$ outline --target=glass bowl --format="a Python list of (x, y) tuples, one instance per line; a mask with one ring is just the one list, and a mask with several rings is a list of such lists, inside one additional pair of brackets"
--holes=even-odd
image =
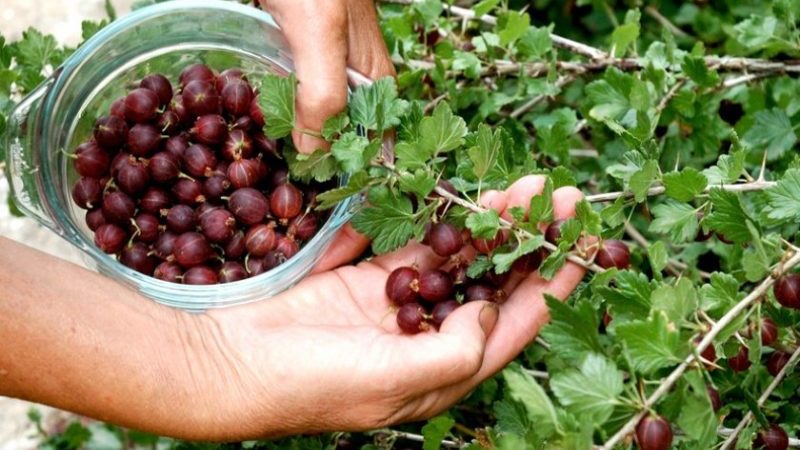
[[(351, 198), (338, 204), (315, 236), (291, 259), (267, 273), (235, 283), (206, 286), (183, 285), (161, 281), (130, 269), (97, 248), (93, 242), (93, 234), (84, 223), (84, 212), (72, 202), (70, 188), (77, 178), (68, 155), (90, 133), (98, 111), (108, 111), (111, 103), (131, 89), (131, 83), (148, 73), (161, 72), (174, 79), (182, 68), (191, 63), (203, 62), (217, 70), (233, 67), (241, 67), (254, 81), (267, 72), (287, 76), (293, 69), (289, 48), (273, 18), (259, 9), (229, 1), (205, 0), (177, 0), (140, 9), (108, 25), (80, 47), (55, 73), (11, 111), (3, 143), (6, 153), (7, 173), (14, 201), (18, 208), (58, 234), (85, 253), (87, 262), (98, 271), (131, 287), (153, 300), (169, 306), (195, 311), (241, 304), (271, 297), (291, 287), (310, 272), (328, 247), (341, 226), (349, 220), (354, 202)], [(370, 82), (350, 72), (351, 82)]]

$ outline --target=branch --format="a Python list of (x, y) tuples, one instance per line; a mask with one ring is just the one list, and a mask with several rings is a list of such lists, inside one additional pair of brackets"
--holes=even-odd
[(788, 254), (793, 255), (761, 282), (753, 291), (740, 301), (712, 326), (696, 346), (696, 350), (688, 355), (686, 359), (665, 378), (658, 387), (645, 401), (641, 411), (636, 414), (624, 425), (602, 446), (600, 450), (611, 450), (620, 442), (633, 431), (639, 422), (656, 403), (662, 397), (667, 394), (688, 368), (695, 360), (713, 341), (720, 332), (734, 321), (737, 317), (770, 289), (774, 283), (776, 278), (796, 265), (800, 262), (800, 253), (789, 250)]
[[(378, 430), (378, 432), (389, 434), (396, 438), (404, 439), (417, 442), (424, 442), (424, 436), (418, 434), (388, 429)], [(440, 443), (441, 447), (458, 449), (463, 447), (462, 445), (454, 441), (445, 439)]]
[(691, 38), (688, 34), (676, 26), (668, 19), (661, 14), (658, 9), (652, 6), (646, 6), (644, 9), (646, 14), (651, 17), (655, 20), (671, 33), (677, 37), (684, 38)]
[[(794, 366), (800, 355), (800, 346), (792, 354), (790, 358), (759, 398), (757, 402), (758, 407), (762, 407), (771, 394)], [(739, 434), (750, 422), (753, 418), (753, 412), (749, 411), (737, 425), (728, 436), (720, 450), (725, 450), (734, 445)]]
[[(776, 186), (778, 182), (770, 181), (755, 181), (751, 182), (730, 184), (714, 185), (709, 186), (702, 192), (707, 193), (714, 189), (720, 189), (731, 192), (748, 192), (765, 190)], [(619, 191), (586, 196), (586, 200), (591, 203), (613, 201), (620, 197), (625, 198), (631, 198), (635, 195), (629, 191)], [(649, 189), (647, 192), (648, 197), (656, 196), (664, 194), (667, 189), (663, 186), (657, 186)]]

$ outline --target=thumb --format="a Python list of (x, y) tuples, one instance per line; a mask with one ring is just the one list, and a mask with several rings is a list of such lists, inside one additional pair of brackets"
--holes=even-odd
[(292, 52), (298, 84), (296, 102), (296, 120), (293, 140), (299, 152), (309, 154), (318, 149), (328, 149), (329, 144), (318, 136), (326, 120), (345, 109), (347, 98), (347, 81), (346, 77), (348, 12), (343, 0), (308, 1), (293, 0), (264, 2), (267, 9), (274, 15), (284, 34)]

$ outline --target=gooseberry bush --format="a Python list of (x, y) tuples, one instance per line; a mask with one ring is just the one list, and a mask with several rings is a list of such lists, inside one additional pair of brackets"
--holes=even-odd
[[(800, 111), (800, 1), (663, 1), (571, 0), (563, 2), (392, 0), (379, 3), (382, 31), (398, 70), (397, 80), (382, 79), (353, 90), (347, 110), (328, 121), (320, 135), (332, 142), (331, 151), (302, 156), (287, 148), (285, 157), (294, 180), (324, 182), (348, 173), (347, 185), (317, 196), (322, 211), (355, 194), (367, 200), (352, 219), (354, 227), (372, 239), (372, 254), (387, 253), (413, 240), (428, 242), (436, 253), (452, 255), (463, 245), (474, 245), (480, 255), (470, 261), (454, 261), (450, 276), (466, 286), (441, 304), (453, 309), (471, 297), (503, 301), (497, 289), (470, 289), (480, 279), (525, 269), (549, 279), (567, 262), (587, 268), (586, 279), (565, 303), (548, 297), (551, 321), (517, 360), (448, 411), (430, 421), (361, 433), (345, 433), (226, 445), (232, 447), (319, 449), (447, 448), (490, 449), (782, 449), (799, 446), (800, 417), (795, 407), (800, 381), (793, 373), (800, 351), (797, 328), (800, 305), (800, 253), (795, 245), (800, 217), (800, 158), (796, 157)], [(31, 29), (19, 43), (0, 43), (0, 107), (6, 108), (67, 55), (52, 39)], [(134, 447), (217, 448), (148, 436), (104, 425), (75, 423), (61, 433), (42, 433), (43, 445), (61, 448), (97, 448), (102, 439)], [(294, 127), (294, 79), (268, 76), (261, 81), (265, 134), (272, 139), (286, 138)], [(531, 200), (529, 212), (513, 208), (505, 218), (478, 205), (481, 192), (504, 188), (529, 173), (548, 176), (542, 193)], [(399, 308), (408, 332), (417, 332), (438, 319), (418, 306), (421, 273), (406, 267), (387, 284), (387, 293)], [(553, 224), (552, 191), (563, 186), (576, 186), (586, 194), (573, 219)], [(441, 231), (443, 224), (459, 232)]]

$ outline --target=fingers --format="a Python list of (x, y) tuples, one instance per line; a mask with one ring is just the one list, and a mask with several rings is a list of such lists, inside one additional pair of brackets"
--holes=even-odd
[(350, 262), (363, 253), (370, 244), (369, 239), (356, 231), (350, 223), (346, 223), (337, 234), (328, 250), (314, 269), (313, 273), (318, 273), (327, 271)]
[(374, 0), (350, 0), (349, 5), (348, 42), (348, 65), (359, 72), (375, 80), (388, 76), (395, 76), (395, 69), (393, 65), (379, 26)]
[(524, 209), (526, 217), (530, 206), (531, 198), (538, 195), (543, 191), (546, 177), (542, 175), (529, 175), (521, 178), (515, 182), (506, 190), (507, 202), (506, 210), (503, 215), (507, 219), (511, 219), (511, 215), (507, 212), (510, 208), (519, 207)]
[(317, 149), (328, 149), (328, 144), (321, 138), (308, 133), (319, 133), (327, 119), (345, 109), (347, 98), (347, 82), (346, 78), (348, 13), (345, 1), (341, 0), (312, 1), (304, 0), (272, 0), (261, 2), (273, 15), (283, 31), (292, 52), (298, 83), (296, 103), (296, 120), (293, 140), (299, 152), (307, 154), (312, 153)]

